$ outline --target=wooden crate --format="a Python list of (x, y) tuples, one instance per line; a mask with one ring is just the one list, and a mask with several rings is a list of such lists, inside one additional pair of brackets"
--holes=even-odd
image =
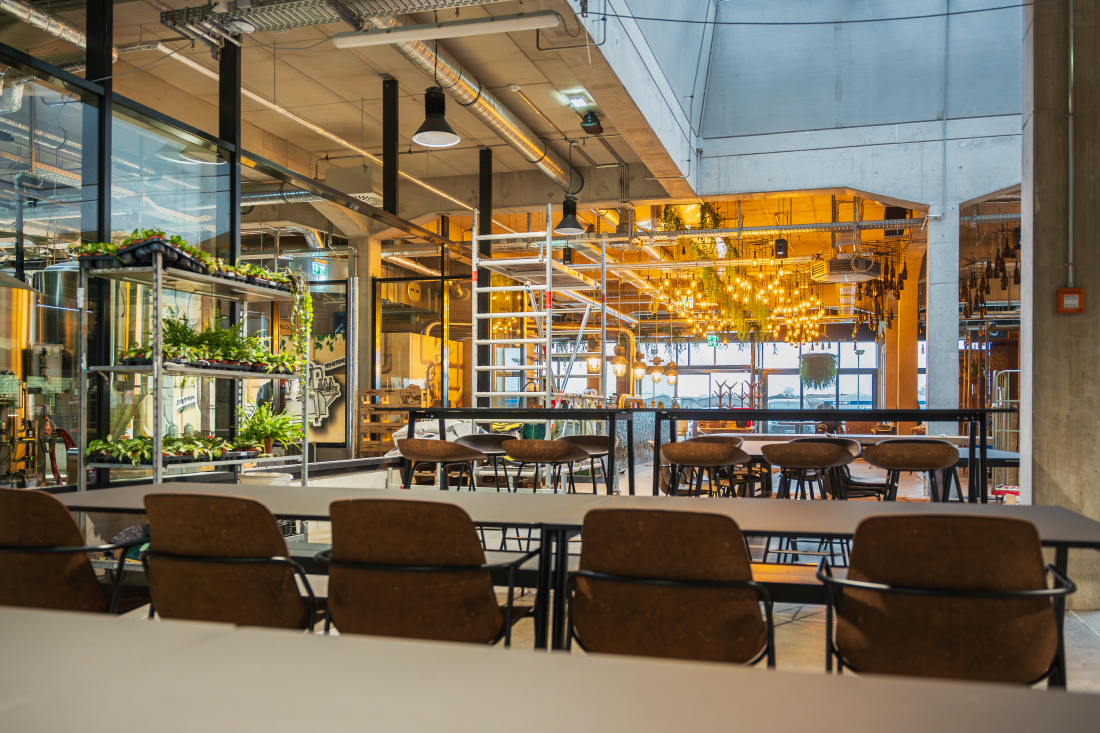
[(377, 408), (398, 406), (419, 407), (427, 404), (428, 395), (426, 390), (413, 386), (402, 389), (359, 390), (358, 419), (357, 427), (359, 451), (361, 457), (383, 456), (395, 447), (393, 435), (408, 423), (408, 412), (394, 412)]

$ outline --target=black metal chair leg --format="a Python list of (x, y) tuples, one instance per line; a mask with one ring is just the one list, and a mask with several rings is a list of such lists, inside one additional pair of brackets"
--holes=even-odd
[(499, 456), (492, 456), (491, 460), (492, 460), (494, 472), (494, 477), (496, 486), (496, 490), (499, 494), (500, 490), (499, 467)]
[[(569, 484), (567, 493), (577, 493), (576, 488), (574, 472), (573, 465), (570, 461), (566, 466), (568, 473), (568, 478)], [(595, 488), (594, 491), (595, 494)]]
[(597, 459), (590, 456), (589, 461), (590, 475), (593, 495), (596, 495), (598, 492), (596, 478), (596, 469)]
[(416, 461), (406, 460), (404, 472), (403, 488), (407, 490), (410, 488), (411, 482), (415, 472)]

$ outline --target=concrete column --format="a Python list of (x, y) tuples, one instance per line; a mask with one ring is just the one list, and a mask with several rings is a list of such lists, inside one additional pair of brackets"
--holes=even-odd
[[(1032, 503), (1057, 505), (1100, 520), (1100, 493), (1096, 488), (1100, 474), (1100, 382), (1097, 378), (1100, 348), (1100, 249), (1094, 245), (1100, 235), (1100, 171), (1091, 163), (1100, 157), (1100, 98), (1095, 93), (1100, 77), (1100, 1), (1075, 0), (1074, 199), (1074, 286), (1085, 289), (1084, 313), (1058, 314), (1057, 289), (1067, 287), (1068, 143), (1068, 3), (1052, 3), (1024, 7), (1022, 250), (1021, 404), (1020, 408), (1021, 498)], [(1071, 551), (1068, 569), (1080, 590), (1067, 601), (1070, 608), (1100, 608), (1100, 559), (1094, 551)]]
[[(371, 335), (376, 329), (374, 304), (372, 295), (372, 278), (382, 276), (380, 243), (369, 237), (349, 238), (349, 246), (356, 250), (355, 264), (359, 287), (357, 320), (359, 324), (359, 331), (356, 335), (358, 352), (358, 389), (370, 389), (375, 387), (376, 362), (378, 354), (371, 350)], [(381, 349), (381, 343), (377, 343), (376, 348)]]
[[(927, 338), (927, 408), (932, 409), (948, 409), (958, 407), (958, 371), (959, 217), (959, 205), (949, 201), (942, 217), (929, 218), (928, 233), (926, 330)], [(958, 434), (958, 423), (930, 423), (927, 430), (929, 435)]]

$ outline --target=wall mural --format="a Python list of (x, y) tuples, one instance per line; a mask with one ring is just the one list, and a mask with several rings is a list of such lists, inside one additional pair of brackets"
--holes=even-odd
[[(346, 439), (345, 411), (346, 407), (346, 336), (342, 334), (313, 334), (308, 369), (308, 384), (310, 443), (344, 443)], [(295, 382), (287, 401), (286, 411), (296, 416), (302, 414), (301, 390)]]

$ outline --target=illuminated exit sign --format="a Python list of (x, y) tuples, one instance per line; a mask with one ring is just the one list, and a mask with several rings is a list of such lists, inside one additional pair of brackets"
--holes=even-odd
[(311, 264), (312, 268), (312, 275), (317, 278), (322, 279), (326, 279), (327, 266), (325, 262), (320, 260), (313, 260)]
[(707, 343), (708, 347), (716, 347), (718, 344), (718, 338), (717, 334), (709, 333), (707, 335)]

